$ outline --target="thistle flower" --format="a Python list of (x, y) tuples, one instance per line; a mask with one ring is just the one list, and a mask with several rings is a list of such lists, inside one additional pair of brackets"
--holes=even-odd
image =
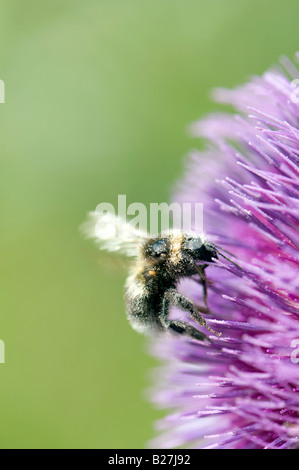
[[(210, 240), (234, 255), (228, 257), (237, 263), (217, 260), (207, 268), (206, 273), (210, 283), (208, 290), (208, 302), (211, 313), (205, 316), (212, 328), (222, 333), (221, 338), (211, 334), (209, 344), (178, 338), (157, 339), (151, 343), (152, 352), (166, 363), (155, 377), (156, 383), (152, 394), (154, 402), (162, 407), (171, 408), (173, 412), (156, 424), (160, 435), (151, 442), (151, 446), (166, 448), (181, 447), (194, 448), (299, 448), (299, 256), (299, 105), (291, 99), (294, 90), (292, 80), (299, 75), (292, 64), (288, 63), (286, 69), (276, 68), (234, 90), (216, 90), (214, 94), (217, 101), (234, 107), (237, 114), (221, 113), (212, 115), (192, 125), (193, 134), (207, 140), (205, 151), (193, 151), (188, 161), (186, 173), (174, 199), (180, 202), (204, 202), (204, 229)], [(187, 279), (179, 289), (197, 304), (202, 304), (202, 287), (194, 279)]]

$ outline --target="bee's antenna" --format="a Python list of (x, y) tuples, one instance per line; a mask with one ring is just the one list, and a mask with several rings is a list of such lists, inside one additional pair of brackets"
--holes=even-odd
[[(217, 250), (219, 255), (230, 262), (231, 263), (237, 267), (237, 268), (242, 269), (240, 266), (229, 258), (224, 255), (219, 251)], [(227, 250), (222, 250), (225, 251)], [(234, 256), (233, 254), (232, 256)]]
[(221, 247), (221, 248), (215, 244), (212, 245), (217, 249), (218, 252), (219, 250), (223, 251), (231, 256), (235, 257), (235, 255), (227, 250), (226, 250)]
[(216, 248), (218, 254), (233, 264), (240, 269), (243, 269), (240, 266), (229, 258), (222, 254), (221, 251), (223, 251), (233, 257), (237, 257), (234, 254), (222, 248), (221, 248), (215, 244), (212, 245)]

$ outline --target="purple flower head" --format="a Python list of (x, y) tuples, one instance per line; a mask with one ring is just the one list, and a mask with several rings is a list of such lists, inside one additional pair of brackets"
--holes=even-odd
[[(164, 408), (171, 408), (171, 414), (157, 423), (159, 436), (150, 444), (155, 447), (238, 448), (299, 448), (299, 258), (298, 254), (299, 234), (299, 104), (292, 99), (294, 88), (292, 81), (299, 76), (293, 65), (289, 63), (286, 72), (280, 69), (268, 71), (261, 77), (255, 77), (247, 84), (231, 91), (219, 89), (215, 93), (216, 100), (234, 107), (236, 114), (224, 113), (214, 114), (192, 125), (193, 134), (208, 141), (204, 151), (193, 151), (188, 162), (186, 172), (175, 199), (180, 202), (204, 202), (204, 227), (207, 238), (220, 248), (235, 264), (220, 257), (205, 270), (208, 280), (208, 302), (211, 313), (204, 316), (211, 327), (222, 334), (220, 338), (210, 333), (211, 344), (180, 338), (157, 339), (150, 344), (154, 354), (166, 362), (155, 377), (154, 402)], [(202, 285), (195, 279), (186, 279), (178, 288), (197, 304), (202, 306)]]

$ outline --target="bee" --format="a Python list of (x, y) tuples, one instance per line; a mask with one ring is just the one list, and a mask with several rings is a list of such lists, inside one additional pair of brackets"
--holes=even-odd
[[(125, 296), (128, 318), (133, 328), (139, 332), (153, 334), (164, 332), (169, 332), (176, 335), (183, 335), (199, 341), (203, 341), (208, 338), (204, 333), (188, 323), (169, 319), (170, 307), (175, 306), (188, 313), (193, 320), (210, 332), (220, 337), (220, 333), (213, 331), (201, 314), (210, 312), (207, 306), (207, 280), (205, 274), (205, 269), (218, 258), (218, 251), (215, 245), (206, 241), (204, 237), (193, 233), (184, 233), (176, 230), (172, 230), (153, 237), (132, 225), (125, 220), (111, 213), (99, 214), (95, 212), (89, 214), (88, 220), (83, 226), (84, 235), (95, 240), (99, 248), (124, 255), (132, 259), (131, 269), (125, 285)], [(177, 291), (177, 286), (181, 278), (198, 275), (202, 283), (204, 307), (195, 306), (193, 302)]]

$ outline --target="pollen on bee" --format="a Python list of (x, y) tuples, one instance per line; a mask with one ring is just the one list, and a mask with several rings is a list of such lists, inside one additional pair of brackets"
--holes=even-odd
[(148, 275), (153, 276), (155, 276), (156, 275), (156, 271), (152, 270), (151, 269), (148, 273)]
[(178, 263), (181, 259), (181, 248), (184, 236), (182, 235), (184, 234), (174, 234), (171, 238), (171, 254), (170, 259), (173, 264), (174, 264)]

